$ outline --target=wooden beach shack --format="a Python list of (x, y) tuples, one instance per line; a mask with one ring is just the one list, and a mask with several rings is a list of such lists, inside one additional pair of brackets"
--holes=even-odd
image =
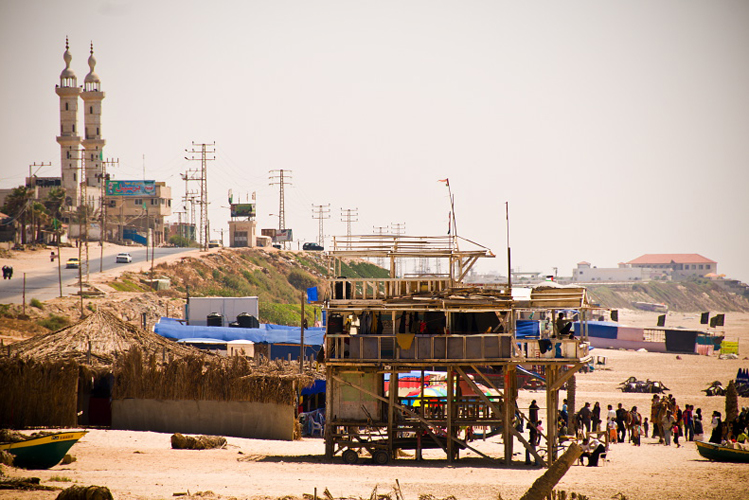
[[(376, 463), (387, 463), (398, 449), (415, 449), (417, 459), (424, 448), (442, 448), (449, 461), (459, 458), (460, 449), (471, 449), (487, 457), (459, 435), (460, 429), (480, 427), (500, 430), (504, 440), (504, 464), (511, 465), (515, 440), (527, 447), (540, 463), (548, 466), (558, 456), (557, 420), (560, 388), (590, 360), (584, 325), (575, 339), (551, 339), (551, 351), (542, 354), (539, 339), (521, 339), (515, 334), (518, 321), (533, 314), (555, 317), (558, 310), (573, 311), (584, 324), (589, 309), (585, 288), (538, 288), (523, 302), (514, 301), (508, 288), (465, 284), (465, 277), (478, 259), (495, 256), (487, 248), (457, 237), (424, 237), (376, 235), (334, 238), (330, 251), (332, 274), (329, 296), (323, 303), (327, 316), (325, 347), (327, 394), (326, 456), (329, 460), (340, 453), (345, 462), (355, 463), (363, 449), (369, 452)], [(512, 425), (517, 410), (517, 369), (520, 365), (541, 367), (546, 380), (545, 452), (542, 457)], [(446, 371), (446, 395), (430, 398), (422, 392), (417, 403), (398, 394), (398, 374), (416, 371)], [(390, 277), (383, 279), (352, 279), (340, 276), (341, 260), (351, 258), (373, 259), (389, 263)], [(440, 259), (445, 273), (398, 276), (404, 262), (427, 259)]]

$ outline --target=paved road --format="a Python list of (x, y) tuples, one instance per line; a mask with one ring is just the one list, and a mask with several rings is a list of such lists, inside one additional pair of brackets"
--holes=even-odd
[[(47, 257), (48, 267), (38, 268), (26, 273), (26, 299), (27, 303), (33, 298), (43, 301), (59, 296), (58, 269), (57, 264), (49, 262)], [(0, 304), (21, 304), (23, 295), (23, 273), (15, 266), (12, 280), (0, 280)], [(114, 255), (105, 255), (103, 261), (103, 272), (119, 269), (129, 268), (137, 270), (150, 268), (150, 258), (147, 262), (145, 247), (121, 249), (133, 255), (133, 264), (116, 264)], [(63, 295), (75, 294), (78, 290), (78, 269), (65, 269), (65, 262), (70, 255), (63, 253), (62, 272), (62, 289)], [(91, 247), (89, 255), (89, 276), (93, 281), (98, 274), (100, 266), (99, 247)], [(156, 248), (155, 255), (156, 260), (162, 257), (190, 252), (199, 252), (194, 248)]]

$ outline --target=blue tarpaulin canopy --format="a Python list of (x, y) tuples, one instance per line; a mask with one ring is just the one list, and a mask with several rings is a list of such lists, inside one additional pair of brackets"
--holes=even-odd
[[(269, 324), (261, 324), (259, 328), (219, 327), (184, 325), (181, 320), (162, 317), (155, 326), (154, 331), (158, 334), (166, 338), (177, 340), (185, 339), (206, 338), (224, 341), (241, 340), (247, 340), (257, 343), (277, 344), (281, 343), (292, 344), (300, 344), (301, 328), (299, 327)], [(311, 327), (304, 330), (304, 345), (319, 346), (323, 345), (324, 327)]]

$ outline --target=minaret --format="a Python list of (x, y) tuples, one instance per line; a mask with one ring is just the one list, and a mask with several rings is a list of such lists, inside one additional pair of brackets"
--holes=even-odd
[(72, 57), (69, 51), (69, 44), (66, 36), (66, 49), (63, 56), (66, 66), (60, 76), (60, 83), (55, 90), (60, 99), (60, 135), (56, 138), (61, 147), (61, 175), (62, 185), (66, 191), (66, 206), (75, 207), (79, 205), (81, 175), (80, 166), (80, 151), (81, 139), (76, 133), (78, 97), (82, 90), (77, 86), (77, 79), (70, 65)]
[(101, 194), (103, 150), (106, 141), (101, 138), (101, 107), (105, 93), (101, 91), (101, 82), (95, 71), (96, 60), (93, 54), (93, 43), (91, 43), (90, 55), (88, 62), (90, 69), (84, 80), (84, 88), (81, 94), (84, 104), (84, 138), (82, 142), (84, 150), (85, 179), (87, 184), (87, 195), (90, 205), (98, 208), (98, 202)]

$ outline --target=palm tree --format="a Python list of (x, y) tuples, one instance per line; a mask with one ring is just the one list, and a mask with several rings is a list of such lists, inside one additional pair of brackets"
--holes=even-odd
[(34, 227), (32, 227), (32, 238), (34, 242), (38, 242), (40, 240), (42, 229), (50, 225), (51, 219), (48, 210), (43, 203), (36, 201), (32, 201), (31, 206), (31, 214)]
[(60, 187), (56, 187), (51, 189), (43, 203), (47, 209), (52, 218), (50, 222), (56, 238), (59, 238), (59, 233), (60, 221), (65, 201), (66, 192), (64, 188)]
[(11, 217), (21, 225), (21, 243), (26, 245), (26, 228), (30, 213), (29, 207), (34, 195), (34, 190), (25, 186), (20, 186), (13, 189), (11, 193), (6, 198), (2, 208), (2, 211)]

